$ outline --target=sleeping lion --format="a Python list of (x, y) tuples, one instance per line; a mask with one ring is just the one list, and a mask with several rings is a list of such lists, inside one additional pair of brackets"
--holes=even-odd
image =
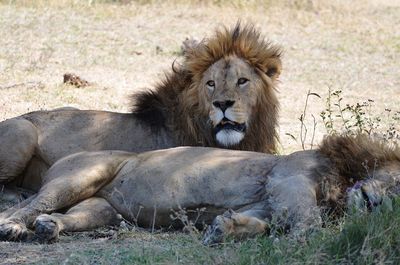
[(302, 151), (284, 156), (276, 156), (268, 154), (201, 147), (182, 147), (146, 152), (139, 154), (117, 151), (84, 152), (68, 156), (55, 163), (46, 174), (43, 185), (37, 194), (23, 202), (20, 208), (12, 208), (0, 214), (0, 240), (25, 240), (30, 234), (28, 229), (32, 228), (39, 239), (46, 242), (51, 242), (57, 239), (61, 231), (81, 231), (119, 223), (122, 217), (143, 227), (170, 227), (176, 225), (170, 217), (172, 211), (186, 209), (191, 219), (190, 210), (205, 208), (198, 222), (210, 225), (202, 241), (208, 245), (222, 242), (226, 236), (242, 238), (263, 233), (268, 229), (269, 219), (282, 217), (279, 223), (293, 231), (299, 231), (319, 223), (321, 210), (332, 212), (343, 209), (347, 201), (356, 206), (365, 203), (369, 208), (379, 204), (383, 194), (390, 188), (400, 183), (400, 149), (362, 135), (356, 136), (327, 136), (318, 150)]

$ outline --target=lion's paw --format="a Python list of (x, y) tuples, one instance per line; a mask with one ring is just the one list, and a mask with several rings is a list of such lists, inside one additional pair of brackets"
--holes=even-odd
[(8, 220), (4, 220), (0, 225), (0, 241), (19, 241), (26, 240), (28, 236), (28, 231), (25, 225), (19, 222), (15, 221)]
[(209, 246), (216, 245), (222, 243), (224, 240), (224, 233), (222, 223), (224, 223), (220, 219), (224, 218), (220, 216), (217, 216), (213, 222), (207, 229), (203, 237), (202, 242), (204, 245)]
[(370, 180), (359, 181), (352, 187), (347, 190), (347, 205), (349, 209), (363, 210), (366, 209), (371, 210), (382, 203), (383, 197), (385, 194), (384, 190), (381, 187), (378, 182), (372, 179), (368, 179)]
[(40, 242), (49, 243), (51, 243), (57, 241), (59, 237), (59, 230), (60, 232), (59, 226), (56, 219), (50, 215), (45, 214), (41, 214), (43, 215), (38, 216), (35, 221), (34, 224), (35, 230), (35, 234), (37, 238)]
[(233, 225), (233, 221), (232, 216), (235, 215), (235, 211), (229, 210), (222, 215), (218, 215), (214, 220), (212, 224), (208, 227), (203, 237), (202, 242), (204, 245), (211, 246), (219, 244), (224, 242), (225, 237), (228, 235), (230, 229)]

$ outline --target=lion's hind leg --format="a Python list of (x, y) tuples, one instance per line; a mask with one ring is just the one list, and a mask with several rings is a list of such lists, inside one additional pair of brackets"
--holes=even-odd
[(34, 223), (35, 233), (39, 241), (49, 243), (58, 240), (60, 232), (65, 231), (70, 232), (81, 231), (85, 231), (108, 225), (115, 225), (120, 223), (122, 217), (117, 212), (105, 199), (97, 197), (92, 197), (81, 202), (70, 209), (65, 214), (55, 213), (50, 215), (46, 214), (43, 214), (37, 217)]
[(33, 155), (38, 141), (38, 135), (35, 126), (30, 122), (21, 118), (16, 118), (7, 120), (0, 123), (0, 183), (5, 182), (9, 182), (13, 180), (22, 173)]
[(268, 226), (267, 222), (259, 218), (252, 215), (252, 211), (245, 212), (241, 213), (237, 213), (231, 210), (230, 210), (225, 213), (216, 217), (213, 222), (208, 228), (203, 238), (203, 244), (208, 245), (212, 245), (222, 243), (226, 237), (231, 236), (237, 239), (241, 239), (255, 236), (263, 233), (267, 230)]

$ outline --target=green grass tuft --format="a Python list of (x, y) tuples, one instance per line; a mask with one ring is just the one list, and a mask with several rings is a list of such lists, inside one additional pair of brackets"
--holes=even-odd
[(240, 260), (240, 264), (399, 264), (400, 260), (400, 216), (400, 198), (393, 198), (390, 206), (382, 205), (372, 212), (354, 213), (343, 218), (342, 223), (317, 230), (303, 242), (298, 242), (297, 240), (286, 237), (279, 240), (266, 237), (261, 237), (255, 240), (250, 240), (242, 244), (239, 252)]

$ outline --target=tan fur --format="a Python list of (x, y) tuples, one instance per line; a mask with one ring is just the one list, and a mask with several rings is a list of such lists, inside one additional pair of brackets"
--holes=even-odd
[[(21, 209), (15, 208), (0, 214), (0, 240), (24, 240), (28, 234), (28, 229), (34, 226), (36, 235), (43, 241), (57, 240), (60, 231), (80, 231), (118, 222), (122, 217), (143, 227), (168, 227), (180, 225), (170, 218), (172, 211), (186, 210), (189, 219), (197, 219), (199, 223), (211, 224), (204, 237), (204, 244), (220, 243), (228, 235), (238, 238), (264, 233), (271, 219), (296, 233), (320, 223), (320, 205), (330, 212), (343, 209), (342, 198), (348, 197), (349, 206), (363, 207), (365, 203), (369, 208), (378, 205), (387, 190), (400, 185), (400, 150), (364, 136), (328, 136), (323, 142), (319, 150), (302, 151), (286, 156), (277, 156), (259, 153), (199, 147), (180, 147), (137, 154), (115, 151), (84, 152), (65, 157), (51, 167), (38, 194), (24, 202)], [(376, 165), (373, 177), (360, 166), (365, 158), (374, 159), (384, 162)], [(328, 191), (337, 185), (345, 188), (338, 189), (337, 200), (331, 196), (329, 205), (320, 188), (324, 182)], [(195, 210), (204, 207), (205, 211), (198, 217)], [(56, 213), (69, 208), (65, 214)]]

